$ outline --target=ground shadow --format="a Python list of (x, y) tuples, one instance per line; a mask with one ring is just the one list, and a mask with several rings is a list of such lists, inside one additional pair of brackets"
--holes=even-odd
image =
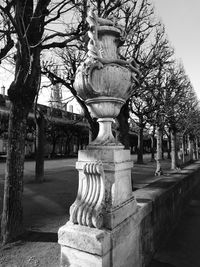
[(57, 243), (58, 241), (58, 237), (57, 233), (51, 232), (32, 231), (26, 231), (24, 234), (19, 237), (19, 239), (23, 242), (50, 242)]
[(162, 262), (155, 260), (154, 259), (148, 267), (176, 267), (174, 265), (167, 263)]

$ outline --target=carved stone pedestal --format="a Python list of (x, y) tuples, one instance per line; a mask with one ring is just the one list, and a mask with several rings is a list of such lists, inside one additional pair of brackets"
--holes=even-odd
[[(92, 267), (129, 266), (132, 255), (129, 250), (132, 250), (134, 245), (133, 217), (137, 209), (137, 204), (133, 196), (131, 182), (131, 169), (133, 164), (130, 158), (130, 154), (129, 150), (125, 150), (120, 146), (115, 146), (111, 147), (106, 146), (102, 147), (91, 147), (87, 150), (79, 151), (78, 161), (76, 167), (79, 172), (79, 187), (77, 197), (70, 209), (70, 222), (59, 229), (59, 239), (58, 241), (61, 246), (61, 266)], [(127, 250), (127, 244), (131, 247)]]
[(79, 151), (78, 161), (76, 167), (79, 172), (79, 187), (77, 197), (75, 201), (70, 208), (70, 222), (59, 229), (59, 242), (61, 246), (61, 266), (92, 267), (109, 267), (111, 266), (122, 267), (138, 266), (135, 256), (139, 250), (139, 246), (137, 246), (137, 239), (138, 232), (135, 225), (135, 214), (137, 210), (137, 204), (133, 196), (131, 181), (131, 173), (132, 163), (129, 150), (123, 150), (123, 146), (119, 144), (112, 134), (112, 122), (118, 115), (121, 108), (132, 94), (135, 86), (138, 82), (137, 76), (140, 75), (137, 64), (134, 60), (130, 61), (124, 60), (120, 54), (120, 47), (126, 39), (121, 26), (110, 20), (98, 17), (93, 10), (89, 10), (87, 17), (87, 21), (89, 25), (87, 49), (88, 47), (88, 51), (85, 59), (77, 69), (74, 82), (74, 87), (81, 99), (85, 101), (92, 117), (97, 118), (99, 125), (99, 132), (97, 137), (90, 144), (87, 150)]

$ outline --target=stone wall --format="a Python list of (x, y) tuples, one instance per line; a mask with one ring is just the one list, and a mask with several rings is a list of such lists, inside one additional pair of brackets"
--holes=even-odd
[(146, 209), (145, 216), (144, 215), (138, 225), (139, 237), (139, 251), (140, 257), (138, 260), (138, 267), (144, 267), (148, 265), (153, 255), (167, 239), (170, 234), (181, 218), (181, 215), (189, 202), (192, 193), (200, 181), (199, 177), (200, 171), (200, 164), (196, 163), (187, 167), (178, 174), (177, 173), (173, 173), (168, 176), (165, 176), (161, 179), (149, 185), (142, 189), (135, 191), (134, 194), (137, 200), (139, 208), (137, 215), (138, 216), (143, 213), (143, 210)]

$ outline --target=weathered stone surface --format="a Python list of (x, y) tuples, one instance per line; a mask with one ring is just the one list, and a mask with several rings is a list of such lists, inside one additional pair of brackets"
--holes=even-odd
[(76, 225), (69, 223), (59, 229), (59, 243), (61, 246), (61, 258), (62, 266), (75, 266), (80, 267), (84, 266), (119, 267), (127, 267), (134, 266), (139, 267), (141, 262), (140, 247), (140, 223), (147, 214), (151, 212), (151, 203), (147, 203), (138, 206), (137, 212), (125, 220), (111, 231), (103, 229), (102, 230)]
[[(89, 24), (88, 37), (89, 37), (88, 46), (88, 51), (84, 60), (77, 69), (75, 77), (74, 86), (79, 96), (84, 100), (90, 111), (92, 117), (98, 118), (99, 126), (99, 132), (97, 138), (90, 143), (93, 145), (100, 145), (105, 146), (114, 145), (118, 145), (119, 141), (115, 139), (112, 133), (112, 126), (113, 118), (117, 117), (123, 105), (132, 93), (133, 87), (134, 84), (138, 83), (138, 79), (136, 77), (139, 73), (138, 67), (134, 60), (132, 62), (122, 59), (119, 53), (119, 47), (122, 43), (122, 36), (123, 34), (122, 27), (117, 27), (117, 25), (108, 23), (108, 20), (97, 16), (93, 10), (88, 11), (87, 20)], [(101, 24), (102, 20), (109, 25)]]
[(89, 10), (87, 20), (89, 25), (88, 38), (89, 36), (88, 51), (84, 62), (78, 67), (75, 78), (74, 86), (81, 98), (85, 100), (92, 100), (101, 96), (108, 97), (113, 97), (120, 98), (125, 100), (130, 97), (132, 89), (131, 85), (138, 82), (135, 74), (139, 72), (136, 64), (131, 64), (132, 62), (121, 59), (121, 55), (119, 53), (119, 48), (122, 44), (122, 40), (123, 34), (122, 27), (119, 27), (111, 21), (97, 16), (93, 10)]
[(61, 267), (107, 267), (111, 266), (110, 263), (111, 262), (110, 257), (111, 256), (110, 253), (105, 254), (107, 255), (101, 256), (100, 256), (93, 254), (88, 253), (75, 249), (69, 247), (61, 246)]
[[(96, 149), (79, 150), (78, 154), (78, 158), (80, 162), (83, 161), (87, 161), (91, 160), (92, 161), (97, 160), (101, 160), (102, 162), (113, 163), (119, 163), (129, 161), (131, 161), (130, 151), (128, 150), (123, 150), (123, 147), (119, 146), (120, 147), (113, 147), (109, 148), (105, 147), (101, 147), (101, 149), (98, 148)], [(112, 149), (112, 148), (116, 148), (114, 149)]]
[(58, 232), (58, 241), (60, 245), (71, 247), (76, 249), (101, 256), (106, 254), (111, 248), (111, 234), (109, 230), (104, 230), (106, 229), (101, 230), (84, 226), (76, 225), (69, 222), (68, 223), (60, 228)]
[(140, 222), (151, 212), (152, 208), (151, 203), (147, 202), (138, 205), (137, 211), (131, 216), (126, 219), (111, 231), (104, 229), (100, 230), (83, 226), (75, 225), (68, 223), (59, 229), (58, 237), (61, 248), (61, 256), (62, 266), (91, 266), (112, 267), (110, 266), (121, 267), (140, 266), (141, 259), (140, 250)]
[[(79, 172), (79, 188), (77, 196), (77, 200), (72, 206), (72, 214), (76, 209), (85, 210), (79, 207), (87, 207), (94, 198), (92, 191), (102, 193), (101, 190), (105, 190), (105, 202), (103, 217), (103, 225), (104, 229), (99, 230), (94, 228), (83, 226), (83, 212), (79, 212), (77, 222), (79, 225), (75, 224), (69, 223), (59, 229), (59, 243), (61, 246), (62, 264), (69, 264), (65, 266), (100, 266), (104, 267), (115, 266), (131, 266), (132, 262), (138, 262), (138, 256), (135, 259), (131, 251), (135, 250), (134, 255), (138, 254), (137, 237), (139, 235), (138, 228), (133, 231), (134, 228), (145, 215), (147, 211), (147, 207), (150, 203), (137, 207), (137, 203), (133, 195), (131, 184), (131, 169), (133, 164), (130, 158), (130, 152), (119, 146), (110, 148), (100, 149), (89, 148), (84, 151), (79, 151), (78, 161), (76, 167)], [(101, 182), (101, 176), (104, 185), (101, 189), (99, 182), (95, 184), (98, 188), (94, 187), (95, 175), (100, 175), (97, 180)], [(102, 166), (102, 171), (96, 171), (98, 166)], [(125, 247), (129, 244), (129, 250)], [(107, 230), (112, 228), (112, 231)]]
[(104, 211), (105, 207), (105, 175), (103, 170), (102, 161), (96, 161), (92, 162), (90, 161), (84, 163), (82, 171), (79, 177), (79, 186), (76, 201), (70, 206), (70, 221), (78, 224), (91, 227), (102, 228), (103, 224)]
[(124, 220), (132, 215), (137, 212), (138, 206), (137, 208), (137, 203), (134, 197), (132, 197), (132, 198), (125, 202), (121, 204), (121, 205), (111, 209), (111, 210), (105, 212), (104, 219), (104, 227), (107, 229), (113, 229), (118, 225), (124, 221)]
[[(76, 200), (70, 208), (70, 221), (86, 226), (93, 226), (99, 228), (103, 226), (109, 229), (113, 228), (136, 211), (136, 202), (134, 199), (131, 184), (131, 169), (133, 164), (130, 158), (130, 152), (121, 148), (119, 149), (110, 149), (100, 150), (96, 149), (81, 151), (79, 151), (79, 157), (76, 166), (79, 172), (79, 187)], [(123, 206), (123, 212), (122, 210), (121, 206)], [(105, 214), (107, 215), (105, 220)]]
[(121, 147), (116, 149), (103, 149), (105, 150), (97, 149), (91, 149), (79, 151), (78, 161), (76, 167), (79, 171), (79, 178), (80, 180), (85, 178), (83, 171), (84, 166), (86, 162), (97, 160), (102, 160), (103, 169), (105, 174), (105, 203), (106, 203), (105, 207), (106, 211), (111, 211), (112, 207), (117, 207), (121, 205), (128, 200), (133, 196), (131, 184), (131, 170), (133, 163), (130, 158), (130, 150), (123, 150)]

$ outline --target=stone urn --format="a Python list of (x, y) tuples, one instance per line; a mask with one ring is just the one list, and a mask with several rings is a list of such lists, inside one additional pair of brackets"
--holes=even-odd
[(122, 106), (131, 95), (133, 89), (137, 82), (136, 74), (140, 74), (134, 61), (130, 62), (123, 59), (122, 60), (119, 52), (119, 48), (123, 42), (123, 33), (122, 28), (116, 25), (110, 20), (97, 17), (93, 11), (89, 11), (87, 19), (89, 25), (88, 38), (89, 36), (88, 46), (88, 50), (85, 61), (78, 67), (75, 78), (74, 87), (79, 95), (85, 102), (91, 113), (92, 117), (98, 118), (99, 128), (99, 132), (97, 138), (89, 144), (94, 146), (109, 145), (107, 146), (119, 145), (112, 133), (112, 123), (119, 113)]

